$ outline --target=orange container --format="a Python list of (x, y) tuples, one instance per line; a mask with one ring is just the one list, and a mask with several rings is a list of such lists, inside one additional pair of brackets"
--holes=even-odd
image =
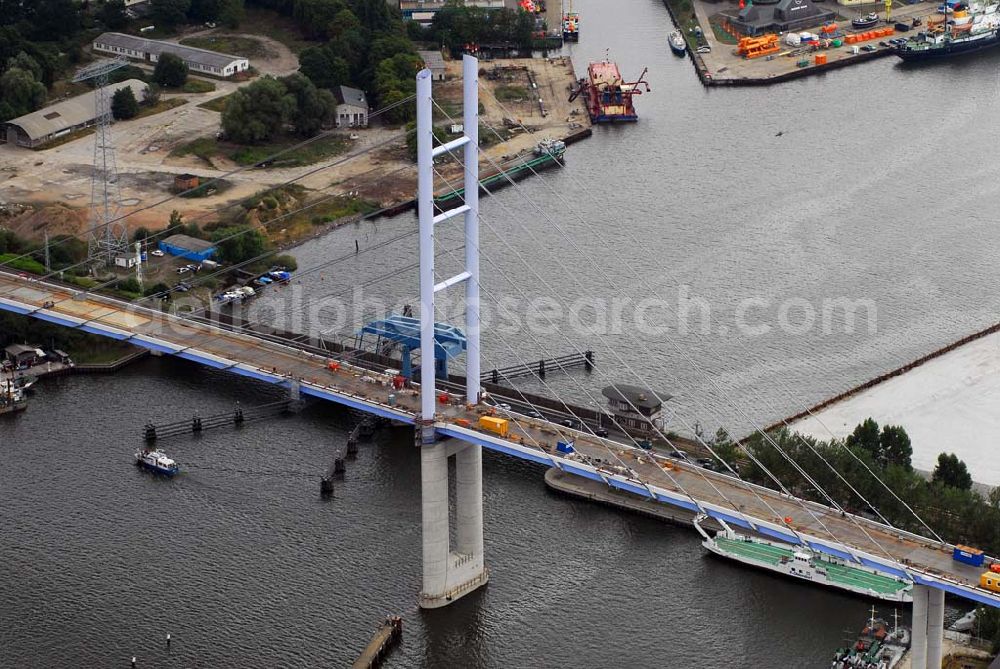
[(823, 53), (815, 55), (815, 65), (825, 65), (827, 62), (827, 54)]

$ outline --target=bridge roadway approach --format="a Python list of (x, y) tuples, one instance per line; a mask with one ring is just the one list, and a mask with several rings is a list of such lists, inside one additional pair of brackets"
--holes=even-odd
[[(691, 511), (700, 511), (738, 527), (794, 544), (800, 543), (782, 519), (791, 518), (791, 526), (815, 550), (873, 567), (881, 572), (991, 606), (1000, 607), (1000, 595), (977, 587), (982, 569), (952, 561), (952, 547), (859, 517), (843, 516), (820, 504), (805, 503), (835, 536), (836, 540), (793, 498), (762, 487), (748, 486), (732, 477), (655, 455), (627, 445), (518, 415), (507, 438), (474, 429), (479, 416), (487, 407), (469, 407), (457, 396), (452, 402), (439, 403), (435, 426), (437, 433), (590, 479), (643, 498)], [(342, 363), (338, 371), (328, 370), (329, 358), (296, 348), (99, 295), (77, 293), (74, 288), (0, 271), (0, 309), (123, 341), (272, 384), (299, 388), (299, 392), (397, 421), (414, 425), (420, 412), (419, 392), (411, 390), (396, 391), (394, 404), (388, 403), (392, 387), (387, 376)], [(587, 461), (554, 453), (555, 441), (571, 432), (578, 452), (591, 458)], [(882, 548), (875, 546), (859, 527), (863, 527)], [(772, 512), (757, 496), (769, 502)]]

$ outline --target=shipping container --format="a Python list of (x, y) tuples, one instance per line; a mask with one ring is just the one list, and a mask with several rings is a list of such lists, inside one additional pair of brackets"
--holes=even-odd
[(482, 416), (479, 420), (479, 426), (480, 428), (496, 434), (502, 437), (506, 437), (508, 434), (509, 424), (508, 420), (489, 416)]
[(575, 452), (574, 446), (574, 442), (563, 442), (561, 441), (557, 443), (556, 451), (560, 453), (569, 454)]
[(982, 566), (984, 562), (984, 554), (982, 550), (962, 545), (958, 545), (954, 547), (953, 556), (953, 560), (978, 567)]

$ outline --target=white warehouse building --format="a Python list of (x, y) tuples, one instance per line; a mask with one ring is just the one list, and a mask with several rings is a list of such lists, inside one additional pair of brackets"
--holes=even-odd
[(118, 33), (109, 32), (101, 35), (93, 41), (93, 51), (155, 64), (162, 53), (171, 53), (183, 59), (191, 72), (227, 78), (250, 68), (248, 59), (240, 56), (225, 54), (175, 43), (154, 40)]

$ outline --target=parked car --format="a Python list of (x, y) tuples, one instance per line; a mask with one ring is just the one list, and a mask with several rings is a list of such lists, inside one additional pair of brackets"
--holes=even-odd
[(608, 430), (604, 428), (598, 428), (594, 429), (594, 434), (599, 437), (608, 437)]
[(694, 461), (701, 467), (711, 471), (718, 471), (719, 469), (716, 463), (716, 461), (710, 458), (699, 458)]
[(687, 461), (689, 459), (687, 454), (685, 451), (674, 449), (669, 452), (670, 457)]
[(537, 419), (542, 419), (543, 417), (541, 413), (537, 411), (533, 410), (529, 411), (525, 414), (526, 416)]
[(158, 249), (157, 249), (150, 251), (150, 255), (157, 257), (162, 257), (165, 255), (163, 251)]
[(872, 52), (877, 51), (877, 47), (873, 45), (867, 44), (869, 45), (864, 45), (862, 48), (863, 51)]
[(579, 424), (576, 420), (572, 419), (565, 419), (560, 422), (562, 426), (573, 429), (577, 428)]
[(187, 273), (191, 271), (189, 267), (185, 266), (180, 267), (176, 268), (176, 272), (179, 274), (183, 274)]

